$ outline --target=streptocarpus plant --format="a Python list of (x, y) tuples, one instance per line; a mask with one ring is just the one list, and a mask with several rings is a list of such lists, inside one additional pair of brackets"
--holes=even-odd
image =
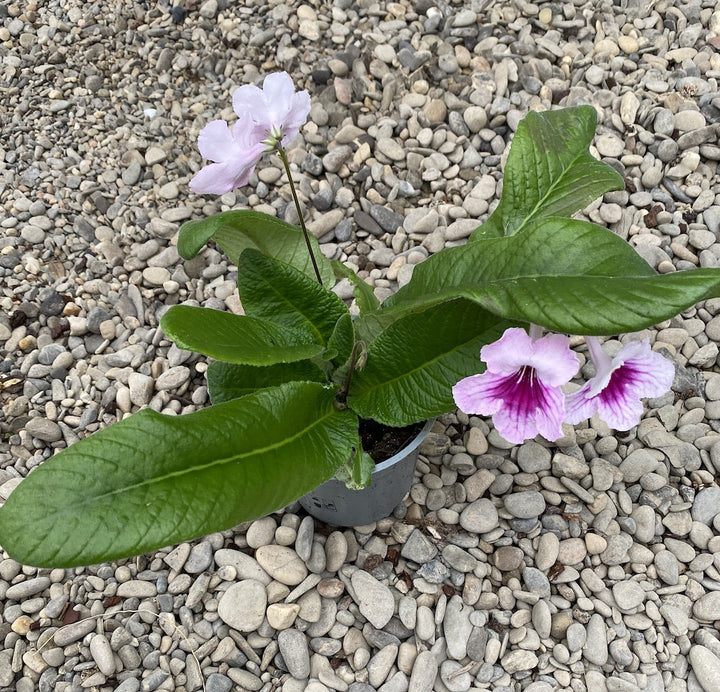
[[(362, 417), (390, 426), (404, 426), (453, 410), (457, 402), (466, 411), (495, 415), (497, 429), (513, 442), (541, 433), (556, 440), (562, 422), (626, 406), (617, 423), (638, 422), (639, 397), (669, 386), (668, 371), (642, 344), (610, 361), (596, 341), (588, 340), (597, 368), (597, 377), (566, 400), (560, 389), (576, 372), (564, 333), (594, 336), (636, 331), (671, 317), (699, 301), (720, 294), (720, 270), (704, 269), (658, 275), (626, 242), (601, 226), (571, 218), (602, 193), (623, 187), (622, 177), (587, 151), (597, 125), (594, 108), (584, 106), (528, 115), (519, 125), (506, 164), (501, 202), (464, 246), (445, 249), (417, 266), (410, 282), (380, 305), (369, 286), (341, 264), (328, 261), (305, 230), (253, 211), (234, 210), (184, 224), (177, 245), (183, 258), (192, 258), (212, 237), (238, 267), (238, 289), (245, 315), (180, 305), (171, 307), (160, 322), (166, 334), (182, 348), (195, 350), (213, 359), (207, 373), (213, 406), (178, 418), (144, 409), (55, 455), (22, 481), (0, 510), (0, 544), (15, 560), (38, 566), (74, 566), (120, 558), (225, 529), (283, 507), (338, 473), (357, 486), (367, 482), (367, 463), (357, 430)], [(236, 104), (239, 120), (233, 128), (213, 123), (200, 139), (201, 150), (226, 178), (218, 190), (244, 183), (264, 151), (274, 149), (286, 163), (283, 146), (307, 114), (308, 101), (274, 76), (262, 95), (246, 88)], [(358, 314), (354, 320), (344, 302), (331, 290), (335, 276), (353, 280)], [(202, 188), (208, 174), (198, 174), (194, 184)], [(481, 351), (489, 369), (479, 376)], [(543, 328), (560, 334), (542, 337)]]

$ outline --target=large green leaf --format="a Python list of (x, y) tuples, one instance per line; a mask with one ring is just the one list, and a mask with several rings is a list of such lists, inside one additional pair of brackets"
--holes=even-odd
[(81, 441), (47, 461), (20, 483), (0, 510), (0, 544), (15, 559), (30, 566), (65, 567), (91, 564), (133, 555), (228, 528), (281, 508), (328, 479), (350, 458), (359, 444), (357, 417), (350, 411), (336, 409), (332, 391), (316, 383), (291, 383), (180, 417), (165, 416), (146, 409)]
[(700, 269), (659, 275), (624, 241), (605, 228), (589, 223), (567, 218), (548, 218), (529, 223), (522, 233), (449, 249), (430, 258), (416, 267), (412, 282), (386, 301), (386, 311), (378, 314), (375, 321), (391, 323), (406, 312), (460, 297), (470, 299), (504, 318), (532, 322), (560, 332), (591, 335), (613, 334), (639, 330), (671, 317), (701, 300), (720, 295), (720, 269)]
[[(233, 210), (220, 213), (204, 219), (186, 222), (180, 229), (178, 240), (178, 251), (183, 258), (190, 259), (196, 255), (209, 239), (214, 238), (220, 245), (233, 262), (237, 262), (243, 251), (248, 248), (254, 248), (267, 256), (275, 258), (295, 267), (314, 279), (315, 274), (301, 229), (281, 220), (263, 213), (247, 210)], [(315, 238), (311, 235), (310, 242), (325, 286), (332, 286), (334, 274), (330, 261), (323, 255)]]
[(451, 387), (462, 378), (478, 372), (482, 368), (479, 356), (481, 346), (496, 340), (511, 323), (498, 318), (474, 303), (464, 300), (458, 300), (432, 307), (420, 313), (412, 313), (394, 323), (377, 337), (370, 347), (365, 369), (354, 372), (347, 403), (361, 417), (370, 418), (387, 425), (399, 427), (440, 415), (454, 408)]
[(276, 364), (267, 366), (251, 366), (220, 361), (213, 361), (209, 366), (206, 374), (210, 396), (213, 404), (221, 403), (242, 397), (257, 391), (289, 382), (304, 381), (324, 382), (328, 380), (324, 373), (317, 365), (307, 360), (297, 362)]
[(471, 237), (472, 241), (516, 233), (526, 228), (529, 223), (543, 216), (569, 216), (581, 210), (602, 194), (611, 190), (623, 189), (624, 181), (616, 171), (606, 164), (593, 158), (588, 149), (595, 134), (597, 117), (595, 109), (589, 105), (539, 113), (531, 112), (521, 121), (514, 136), (504, 171), (501, 201), (491, 216)]
[(180, 305), (171, 307), (162, 317), (161, 326), (165, 333), (181, 348), (195, 351), (222, 361), (252, 365), (267, 365), (305, 360), (323, 352), (323, 345), (316, 342), (311, 333), (278, 325), (270, 321), (206, 308)]
[(242, 253), (238, 262), (238, 292), (246, 314), (301, 332), (311, 334), (314, 341), (326, 348), (340, 317), (349, 316), (348, 308), (337, 295), (293, 267), (287, 264), (266, 256), (255, 250), (249, 249)]

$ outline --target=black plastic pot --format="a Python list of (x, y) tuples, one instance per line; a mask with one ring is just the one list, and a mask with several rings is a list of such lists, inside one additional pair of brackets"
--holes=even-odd
[(326, 523), (338, 526), (357, 526), (369, 524), (391, 514), (411, 487), (420, 445), (432, 427), (434, 419), (428, 421), (412, 441), (390, 458), (377, 464), (372, 472), (371, 485), (363, 490), (351, 490), (342, 482), (332, 478), (298, 500), (303, 508), (312, 516)]

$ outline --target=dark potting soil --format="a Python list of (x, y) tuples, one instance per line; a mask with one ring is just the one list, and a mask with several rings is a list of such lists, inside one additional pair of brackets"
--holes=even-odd
[(363, 448), (372, 458), (375, 462), (379, 463), (388, 459), (414, 439), (424, 426), (424, 422), (415, 423), (401, 428), (395, 428), (384, 425), (370, 419), (362, 419), (360, 422), (359, 431)]

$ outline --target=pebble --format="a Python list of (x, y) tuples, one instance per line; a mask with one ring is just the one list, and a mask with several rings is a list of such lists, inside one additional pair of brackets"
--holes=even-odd
[(534, 491), (526, 491), (524, 492), (512, 493), (503, 497), (503, 503), (506, 510), (515, 517), (522, 519), (528, 519), (538, 517), (545, 509), (546, 503), (541, 493)]
[(294, 550), (288, 547), (275, 545), (263, 545), (256, 550), (255, 558), (259, 565), (274, 579), (283, 584), (294, 586), (301, 583), (307, 575), (308, 571), (306, 566)]
[(267, 602), (267, 594), (263, 583), (251, 579), (246, 579), (231, 585), (224, 593), (218, 604), (217, 612), (219, 616), (227, 625), (240, 632), (252, 632), (260, 626), (264, 618)]
[(432, 652), (428, 651), (421, 651), (416, 657), (408, 684), (407, 692), (432, 692), (439, 667), (436, 659)]
[(718, 679), (720, 679), (720, 658), (709, 649), (703, 646), (696, 645), (690, 648), (688, 655), (690, 664), (699, 684), (704, 692), (711, 692), (716, 688)]
[(707, 488), (702, 489), (695, 497), (691, 511), (693, 521), (700, 522), (709, 526), (717, 514), (720, 513), (720, 487), (716, 486), (712, 486)]
[(613, 598), (620, 609), (626, 611), (630, 611), (639, 607), (643, 602), (645, 598), (645, 592), (637, 582), (629, 580), (625, 580), (617, 583), (612, 587)]
[(482, 498), (471, 503), (464, 508), (460, 515), (460, 525), (467, 531), (479, 534), (484, 534), (497, 528), (499, 524), (498, 512), (492, 501), (488, 499)]
[(25, 428), (30, 435), (39, 440), (50, 443), (56, 442), (62, 439), (62, 431), (59, 425), (54, 421), (43, 418), (32, 418), (26, 423)]
[(389, 621), (394, 614), (395, 604), (392, 592), (387, 586), (363, 570), (356, 570), (351, 576), (351, 582), (356, 595), (356, 601), (363, 616), (377, 629), (382, 629)]
[(720, 591), (712, 591), (700, 597), (693, 605), (692, 613), (699, 621), (711, 621), (720, 620)]
[(277, 637), (278, 646), (288, 671), (296, 680), (304, 680), (310, 676), (310, 658), (307, 640), (304, 634), (296, 629), (287, 629), (280, 632)]
[(607, 629), (602, 616), (596, 612), (590, 618), (586, 627), (586, 642), (583, 650), (585, 658), (591, 663), (600, 666), (606, 665), (609, 655), (607, 637)]

